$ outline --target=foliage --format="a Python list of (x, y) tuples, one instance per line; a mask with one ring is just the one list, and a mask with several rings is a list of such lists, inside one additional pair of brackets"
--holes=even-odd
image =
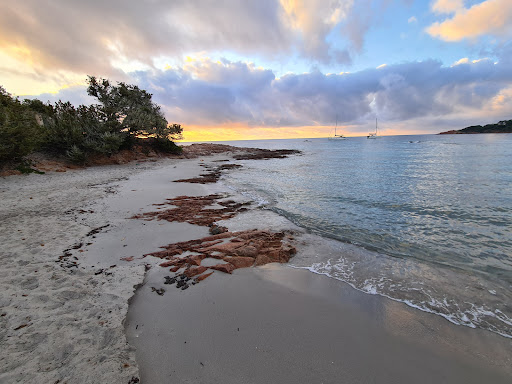
[(441, 134), (469, 134), (492, 133), (512, 133), (512, 120), (504, 120), (494, 124), (488, 124), (483, 126), (479, 125), (471, 126), (458, 130), (452, 130), (444, 132), (441, 132)]
[(87, 93), (97, 98), (99, 104), (88, 106), (82, 105), (75, 107), (69, 102), (60, 101), (51, 106), (36, 99), (20, 101), (12, 97), (0, 86), (0, 162), (8, 160), (18, 160), (39, 147), (50, 153), (67, 156), (71, 160), (78, 163), (85, 163), (90, 155), (95, 154), (111, 155), (122, 149), (129, 149), (144, 138), (147, 145), (151, 145), (154, 149), (169, 153), (179, 153), (182, 149), (171, 140), (181, 139), (183, 130), (180, 124), (168, 124), (159, 106), (152, 102), (152, 95), (135, 85), (130, 85), (122, 82), (114, 85), (107, 79), (89, 76)]
[(156, 149), (166, 153), (178, 154), (182, 153), (182, 148), (174, 143), (174, 142), (168, 139), (156, 139), (155, 144)]
[(461, 133), (512, 133), (512, 120), (505, 120), (499, 122), (496, 124), (488, 124), (484, 126), (479, 126), (481, 125), (467, 127), (458, 131)]
[(37, 99), (26, 99), (23, 101), (23, 105), (30, 109), (41, 116), (47, 116), (52, 114), (53, 113), (53, 109), (52, 105), (48, 104), (45, 104), (41, 101)]
[(96, 106), (86, 106), (82, 105), (76, 108), (68, 102), (62, 102), (60, 101), (56, 103), (50, 118), (45, 123), (47, 135), (46, 144), (46, 149), (51, 152), (67, 155), (72, 161), (79, 163), (84, 163), (89, 154), (98, 153), (110, 155), (118, 151), (123, 142), (123, 134), (109, 131), (109, 127), (99, 117), (99, 113)]
[(171, 139), (175, 140), (181, 138), (182, 129), (179, 124), (175, 124), (169, 125), (162, 112), (160, 107), (152, 102), (152, 95), (146, 91), (141, 89), (135, 85), (131, 85), (121, 82), (116, 86), (112, 85), (108, 79), (97, 78), (89, 75), (88, 80), (89, 86), (87, 90), (88, 94), (97, 98), (100, 103), (97, 107), (100, 117), (108, 126), (111, 131), (122, 132), (127, 132), (128, 134), (146, 138), (151, 137), (162, 139)]
[(76, 145), (73, 145), (70, 149), (66, 151), (66, 156), (73, 162), (79, 164), (83, 164), (86, 162), (87, 158), (86, 153)]
[(31, 152), (38, 147), (41, 141), (41, 135), (40, 128), (37, 122), (35, 112), (5, 91), (0, 85), (0, 162), (20, 159)]
[(32, 173), (41, 174), (45, 174), (45, 172), (32, 168), (32, 164), (30, 162), (26, 161), (21, 161), (19, 165), (15, 168), (17, 170), (23, 174), (28, 174)]

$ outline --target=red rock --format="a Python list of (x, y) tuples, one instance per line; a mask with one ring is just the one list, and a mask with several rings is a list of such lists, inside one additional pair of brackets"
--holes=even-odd
[(264, 255), (258, 255), (255, 260), (254, 265), (255, 266), (259, 266), (267, 264), (272, 262), (272, 261), (268, 256)]
[(214, 273), (213, 270), (212, 272), (200, 275), (201, 276), (196, 277), (195, 281), (198, 282), (199, 282), (205, 279)]
[(160, 264), (161, 267), (178, 266), (182, 267), (181, 266), (186, 263), (187, 260), (185, 259), (173, 257), (172, 259), (166, 262)]
[(210, 267), (210, 269), (212, 269), (217, 270), (222, 272), (231, 274), (232, 272), (235, 268), (232, 264), (228, 263), (224, 264), (218, 264)]
[(193, 255), (189, 257), (187, 257), (187, 260), (186, 260), (189, 265), (192, 264), (194, 264), (198, 266), (202, 263), (201, 262), (205, 257), (205, 255)]
[[(296, 249), (282, 239), (289, 235), (282, 232), (272, 232), (260, 230), (250, 230), (232, 233), (228, 232), (199, 239), (167, 245), (164, 251), (156, 252), (148, 255), (169, 259), (159, 265), (167, 267), (172, 266), (171, 272), (176, 272), (181, 268), (185, 268), (187, 276), (195, 276), (202, 275), (208, 269), (217, 270), (225, 273), (229, 273), (238, 268), (245, 268), (253, 266), (258, 266), (273, 262), (286, 263), (296, 253)], [(224, 260), (227, 264), (218, 264), (208, 268), (200, 265), (206, 257)], [(175, 256), (190, 251), (192, 255), (185, 257)], [(229, 205), (229, 202), (222, 202)]]
[(269, 252), (268, 253), (267, 255), (271, 261), (272, 262), (280, 262), (281, 258), (280, 259), (280, 254), (279, 250), (273, 250)]
[(247, 257), (255, 258), (258, 254), (258, 249), (255, 247), (251, 245), (247, 245), (245, 246), (240, 247), (236, 250), (236, 254), (240, 256)]
[(209, 268), (207, 268), (203, 266), (198, 266), (200, 267), (191, 267), (185, 270), (184, 273), (187, 277), (192, 277), (200, 274), (206, 271)]
[(231, 237), (232, 235), (233, 237), (233, 233), (229, 232), (225, 232), (223, 233), (206, 237), (202, 239), (200, 239), (204, 242), (205, 242), (222, 239)]
[(237, 249), (241, 247), (241, 243), (237, 243), (227, 242), (229, 243), (224, 243), (212, 246), (207, 248), (207, 250), (220, 252), (226, 254), (235, 254)]
[[(167, 199), (166, 205), (170, 205), (174, 208), (160, 210), (155, 212), (148, 212), (133, 216), (132, 219), (159, 220), (166, 220), (172, 222), (187, 222), (193, 224), (204, 226), (212, 226), (216, 221), (232, 218), (239, 212), (246, 210), (241, 203), (229, 204), (223, 204), (217, 201), (224, 198), (224, 195), (214, 194), (216, 195), (200, 196), (194, 197), (182, 196), (172, 199)], [(221, 209), (211, 209), (205, 208), (217, 202), (225, 207)]]
[(234, 269), (251, 267), (254, 263), (254, 258), (250, 257), (225, 257), (223, 260), (231, 264), (236, 268)]

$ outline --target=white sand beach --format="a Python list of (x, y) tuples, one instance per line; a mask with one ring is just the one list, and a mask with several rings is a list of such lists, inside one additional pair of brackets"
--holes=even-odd
[[(193, 159), (161, 159), (156, 162), (135, 162), (39, 175), (0, 177), (0, 258), (0, 325), (0, 382), (5, 383), (280, 383), (397, 382), (507, 383), (512, 380), (512, 340), (481, 330), (453, 325), (441, 317), (425, 313), (379, 296), (364, 294), (343, 283), (281, 264), (239, 269), (230, 274), (215, 271), (211, 277), (183, 291), (165, 283), (165, 276), (174, 276), (159, 258), (142, 255), (160, 251), (163, 245), (209, 237), (209, 227), (187, 223), (136, 219), (132, 216), (164, 208), (153, 205), (178, 196), (203, 196), (228, 192), (222, 184), (177, 183), (173, 180), (196, 177), (204, 171), (204, 165), (232, 158), (225, 153)], [(297, 256), (326, 250), (322, 239), (305, 233), (277, 215), (255, 208), (219, 223), (233, 232), (254, 229), (278, 231), (293, 229)], [(247, 198), (232, 196), (238, 202)]]

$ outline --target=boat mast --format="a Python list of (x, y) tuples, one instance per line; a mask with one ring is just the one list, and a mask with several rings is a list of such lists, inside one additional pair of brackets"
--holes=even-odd
[(376, 128), (375, 133), (377, 136), (377, 127), (378, 129), (377, 122), (377, 116), (376, 118)]
[(336, 134), (337, 124), (338, 115), (336, 113), (336, 120), (335, 131), (335, 135), (334, 136), (338, 135)]

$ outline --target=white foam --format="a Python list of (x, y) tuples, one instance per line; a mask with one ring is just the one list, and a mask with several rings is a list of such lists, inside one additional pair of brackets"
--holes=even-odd
[[(343, 269), (343, 266), (348, 265), (345, 260), (335, 264), (334, 265), (330, 259), (325, 262), (321, 262), (315, 263), (310, 266), (303, 266), (290, 265), (292, 268), (305, 269), (316, 274), (326, 276), (346, 283), (356, 290), (369, 294), (382, 296), (394, 301), (401, 302), (411, 307), (422, 311), (440, 316), (454, 324), (466, 326), (472, 328), (483, 327), (504, 337), (512, 338), (512, 335), (504, 332), (489, 323), (485, 318), (491, 318), (499, 321), (507, 325), (512, 326), (512, 319), (507, 316), (498, 309), (492, 311), (481, 306), (470, 304), (470, 309), (461, 310), (457, 303), (445, 297), (437, 299), (424, 290), (416, 288), (411, 288), (408, 290), (420, 292), (429, 298), (427, 301), (422, 301), (416, 302), (411, 300), (398, 298), (382, 291), (386, 287), (385, 282), (390, 280), (385, 278), (375, 279), (367, 279), (361, 284), (357, 284), (350, 278), (353, 273)], [(404, 289), (401, 284), (389, 284), (386, 288), (397, 287)], [(327, 270), (334, 270), (342, 273), (334, 275)], [(453, 311), (454, 307), (458, 310)], [(351, 267), (355, 265), (352, 262)]]

